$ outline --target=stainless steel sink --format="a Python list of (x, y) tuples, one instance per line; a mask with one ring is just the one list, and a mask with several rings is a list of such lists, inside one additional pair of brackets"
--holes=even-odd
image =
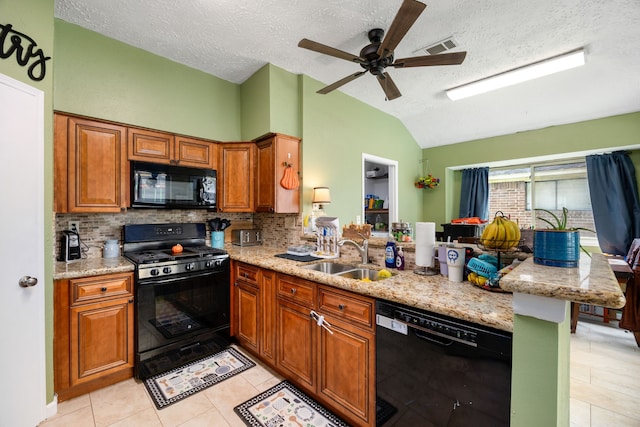
[(328, 274), (334, 274), (342, 272), (353, 269), (353, 265), (343, 264), (334, 262), (324, 261), (300, 267)]
[(355, 268), (346, 271), (335, 273), (336, 276), (361, 280), (366, 279), (373, 281), (379, 280), (378, 275), (378, 271), (376, 270), (365, 268)]

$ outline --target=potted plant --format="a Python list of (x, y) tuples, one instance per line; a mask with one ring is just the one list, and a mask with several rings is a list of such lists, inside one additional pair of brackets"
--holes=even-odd
[(569, 227), (567, 223), (568, 221), (568, 209), (563, 206), (561, 215), (559, 216), (548, 210), (539, 208), (534, 210), (540, 212), (544, 212), (552, 218), (548, 219), (541, 217), (535, 217), (550, 226), (546, 229), (536, 229), (534, 232), (534, 263), (550, 266), (563, 267), (577, 267), (581, 250), (589, 256), (591, 255), (580, 245), (580, 230), (596, 233), (589, 229), (581, 227)]

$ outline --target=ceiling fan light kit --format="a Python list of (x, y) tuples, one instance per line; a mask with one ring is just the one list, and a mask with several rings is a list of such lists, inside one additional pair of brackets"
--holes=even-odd
[(585, 64), (585, 58), (584, 49), (581, 48), (567, 53), (508, 71), (467, 84), (446, 90), (447, 96), (454, 101), (480, 94), (506, 87), (552, 74), (580, 66)]
[(458, 65), (464, 61), (467, 52), (460, 52), (421, 56), (397, 59), (394, 58), (394, 50), (427, 6), (416, 0), (404, 0), (394, 19), (386, 33), (383, 29), (375, 28), (367, 32), (370, 44), (361, 49), (359, 56), (307, 39), (302, 39), (297, 46), (313, 51), (360, 64), (364, 71), (360, 71), (343, 78), (317, 91), (320, 94), (326, 94), (352, 81), (368, 72), (375, 76), (385, 94), (387, 100), (394, 100), (402, 95), (389, 74), (385, 69), (388, 67), (401, 68), (444, 65)]

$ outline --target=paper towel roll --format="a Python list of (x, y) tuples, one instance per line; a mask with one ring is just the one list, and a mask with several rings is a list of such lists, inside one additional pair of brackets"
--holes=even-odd
[(415, 245), (415, 262), (418, 267), (433, 267), (435, 244), (435, 222), (416, 222)]

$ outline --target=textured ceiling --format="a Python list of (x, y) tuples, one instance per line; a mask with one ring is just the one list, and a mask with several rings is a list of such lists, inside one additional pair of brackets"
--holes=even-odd
[[(400, 119), (418, 142), (424, 148), (631, 112), (640, 110), (640, 0), (475, 0), (426, 0), (427, 8), (395, 50), (395, 58), (423, 55), (418, 49), (453, 35), (459, 46), (453, 51), (466, 50), (468, 54), (462, 65), (396, 69), (387, 68), (403, 96), (392, 101), (385, 101), (384, 94), (373, 76), (366, 75), (340, 88), (345, 93)], [(299, 40), (306, 38), (355, 54), (368, 43), (367, 32), (374, 27), (388, 29), (403, 0), (110, 0), (54, 0), (56, 17), (235, 83), (242, 82), (268, 62), (291, 72), (305, 74), (328, 85), (361, 69), (359, 65), (297, 47)], [(446, 97), (443, 90), (585, 46), (586, 66), (490, 93), (454, 102)]]

